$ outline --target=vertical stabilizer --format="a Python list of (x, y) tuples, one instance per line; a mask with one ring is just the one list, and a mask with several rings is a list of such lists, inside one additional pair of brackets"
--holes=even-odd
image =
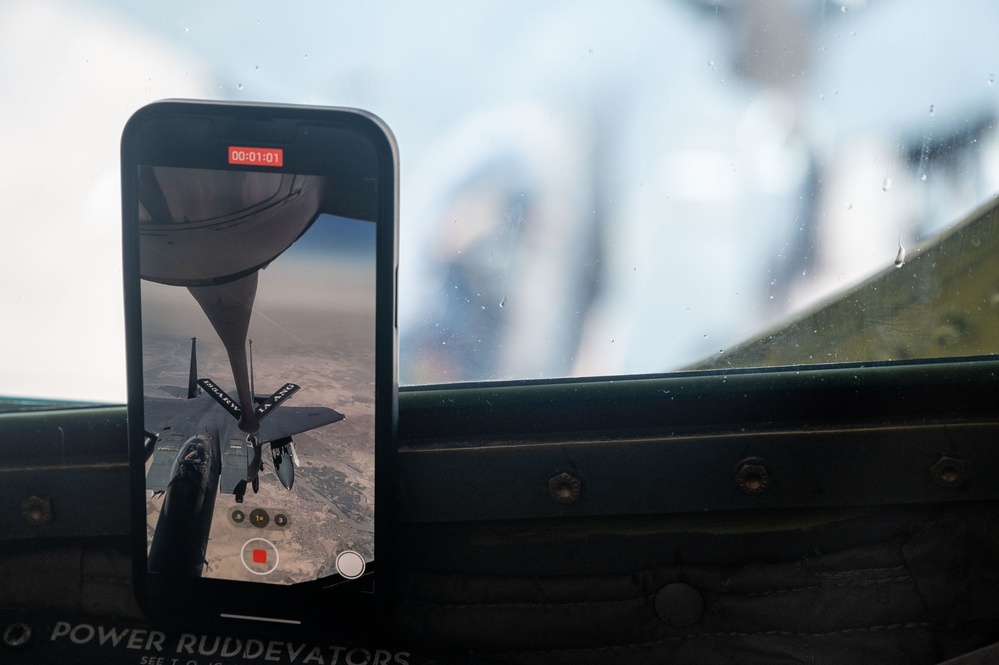
[(191, 355), (189, 375), (189, 380), (187, 398), (191, 399), (198, 396), (200, 393), (200, 388), (197, 382), (198, 376), (197, 368), (196, 345), (196, 337), (192, 337)]

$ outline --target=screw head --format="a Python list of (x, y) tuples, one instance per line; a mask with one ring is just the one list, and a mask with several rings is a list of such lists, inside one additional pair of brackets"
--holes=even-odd
[(567, 504), (575, 502), (579, 497), (581, 493), (581, 481), (574, 476), (566, 472), (561, 472), (549, 480), (548, 487), (550, 497), (557, 503)]
[(31, 628), (27, 624), (18, 621), (7, 626), (3, 632), (2, 638), (5, 645), (13, 649), (21, 648), (31, 640)]
[(735, 476), (736, 483), (741, 492), (749, 496), (761, 496), (769, 491), (771, 480), (766, 464), (763, 460), (756, 458), (749, 458), (739, 463)]
[(21, 505), (21, 510), (23, 518), (30, 524), (34, 526), (44, 526), (53, 522), (53, 514), (51, 500), (33, 495), (24, 500)]
[(959, 487), (967, 481), (969, 476), (968, 464), (962, 459), (955, 457), (944, 455), (931, 467), (931, 473), (934, 480), (939, 486), (954, 488)]

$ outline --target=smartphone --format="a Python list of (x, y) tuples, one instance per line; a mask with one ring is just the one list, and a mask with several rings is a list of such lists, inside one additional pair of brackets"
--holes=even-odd
[(397, 418), (397, 342), (395, 292), (397, 257), (397, 150), (390, 130), (374, 115), (351, 109), (167, 100), (142, 107), (127, 122), (121, 144), (123, 240), (128, 382), (128, 423), (135, 589), (145, 612), (177, 622), (320, 628), (328, 634), (359, 634), (376, 622), (387, 592), (393, 437)]

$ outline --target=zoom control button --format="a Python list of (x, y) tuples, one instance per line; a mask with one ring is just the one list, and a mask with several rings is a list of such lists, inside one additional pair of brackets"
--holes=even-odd
[(258, 508), (251, 511), (249, 517), (251, 525), (258, 528), (265, 528), (270, 522), (270, 517), (266, 511)]

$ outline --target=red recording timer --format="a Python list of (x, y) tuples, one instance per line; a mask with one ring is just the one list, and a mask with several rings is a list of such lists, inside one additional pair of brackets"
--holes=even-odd
[(228, 164), (237, 165), (265, 166), (278, 167), (283, 166), (283, 149), (279, 148), (259, 148), (235, 146), (229, 146), (228, 151)]

